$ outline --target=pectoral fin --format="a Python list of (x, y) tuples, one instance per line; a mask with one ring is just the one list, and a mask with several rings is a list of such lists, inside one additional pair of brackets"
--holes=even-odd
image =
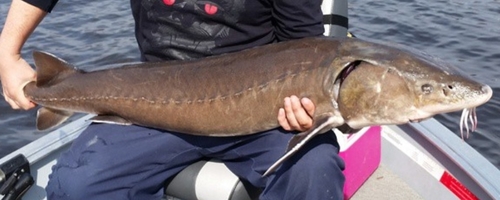
[(132, 123), (128, 120), (118, 116), (110, 115), (99, 115), (89, 119), (92, 121), (96, 123), (117, 124), (120, 125), (132, 125)]
[(344, 122), (343, 118), (340, 115), (340, 113), (329, 113), (317, 118), (314, 123), (312, 128), (307, 131), (300, 133), (296, 135), (290, 140), (288, 145), (287, 152), (270, 167), (262, 176), (266, 176), (275, 171), (278, 167), (282, 163), (289, 158), (294, 154), (305, 144), (316, 135), (323, 133), (335, 127), (342, 125)]
[(46, 130), (54, 127), (58, 125), (59, 125), (65, 121), (72, 115), (73, 115), (73, 112), (67, 111), (48, 108), (42, 107), (44, 108), (40, 108), (37, 112), (37, 116), (36, 125), (38, 130)]

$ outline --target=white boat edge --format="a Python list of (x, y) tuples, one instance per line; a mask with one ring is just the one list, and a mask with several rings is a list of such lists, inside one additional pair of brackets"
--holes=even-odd
[[(382, 126), (382, 157), (381, 164), (397, 175), (416, 192), (425, 199), (444, 199), (436, 197), (458, 198), (446, 189), (439, 181), (438, 175), (444, 170), (451, 174), (479, 199), (500, 199), (500, 183), (498, 179), (500, 171), (484, 157), (435, 119), (430, 119), (423, 122), (398, 126)], [(5, 162), (19, 154), (25, 155), (31, 165), (31, 173), (35, 180), (35, 185), (24, 195), (24, 199), (45, 199), (45, 189), (51, 169), (60, 153), (66, 150), (74, 139), (90, 124), (89, 120), (93, 115), (85, 115), (48, 134), (0, 159), (0, 164)]]

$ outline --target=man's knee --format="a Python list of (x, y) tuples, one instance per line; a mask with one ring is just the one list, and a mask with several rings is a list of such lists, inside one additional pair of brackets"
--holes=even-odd
[(62, 164), (57, 164), (52, 168), (52, 172), (49, 176), (49, 181), (46, 190), (48, 199), (90, 199), (89, 195), (97, 193), (93, 191), (92, 182), (95, 178), (89, 171), (85, 166), (70, 166)]
[(320, 183), (326, 180), (331, 180), (335, 179), (336, 182), (343, 182), (344, 178), (342, 172), (345, 166), (344, 162), (340, 156), (338, 155), (338, 151), (336, 147), (329, 144), (320, 144), (300, 154), (291, 162), (291, 166), (288, 166), (296, 178), (302, 181), (310, 181)]
[(338, 146), (335, 140), (328, 137), (324, 136), (315, 138), (295, 155), (287, 161), (276, 171), (275, 176), (268, 184), (264, 192), (261, 197), (263, 199), (273, 199), (287, 197), (284, 199), (342, 199), (343, 194), (342, 192), (345, 179), (342, 171), (344, 168), (344, 162), (338, 154)]
[(308, 144), (304, 145), (303, 149), (299, 150), (299, 152), (291, 158), (291, 162), (295, 166), (291, 166), (292, 168), (296, 168), (300, 171), (304, 172), (308, 171), (314, 174), (320, 173), (324, 171), (333, 171), (329, 173), (337, 173), (341, 172), (344, 168), (344, 162), (338, 154), (339, 150), (339, 146), (337, 142), (335, 137), (332, 132), (327, 132), (327, 133), (319, 135), (311, 140)]

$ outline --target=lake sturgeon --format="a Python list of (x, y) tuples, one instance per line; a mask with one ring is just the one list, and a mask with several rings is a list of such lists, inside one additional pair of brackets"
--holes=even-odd
[(37, 73), (37, 81), (29, 83), (25, 88), (25, 94), (30, 100), (43, 107), (38, 110), (37, 128), (41, 130), (51, 128), (61, 123), (75, 112), (95, 113), (94, 121), (107, 123), (134, 124), (188, 134), (218, 137), (248, 135), (279, 127), (277, 120), (278, 109), (283, 106), (283, 98), (293, 95), (310, 98), (316, 106), (313, 128), (298, 134), (291, 140), (286, 153), (263, 175), (267, 175), (288, 158), (310, 139), (335, 127), (346, 125), (355, 129), (373, 125), (398, 124), (422, 120), (441, 113), (463, 110), (466, 116), (462, 118), (461, 123), (467, 125), (467, 118), (471, 119), (472, 129), (477, 125), (474, 108), (488, 101), (493, 93), (489, 86), (479, 83), (459, 73), (452, 67), (424, 54), (395, 46), (375, 43), (353, 38), (335, 38), (319, 37), (294, 40), (266, 45), (237, 52), (194, 60), (127, 64), (118, 68), (89, 72), (77, 70), (65, 61), (45, 52), (33, 52)]

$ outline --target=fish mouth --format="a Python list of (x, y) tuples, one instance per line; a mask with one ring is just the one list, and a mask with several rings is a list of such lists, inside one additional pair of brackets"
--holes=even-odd
[(425, 117), (427, 118), (422, 118), (412, 119), (407, 120), (412, 123), (418, 123), (427, 119), (431, 118), (432, 117)]

